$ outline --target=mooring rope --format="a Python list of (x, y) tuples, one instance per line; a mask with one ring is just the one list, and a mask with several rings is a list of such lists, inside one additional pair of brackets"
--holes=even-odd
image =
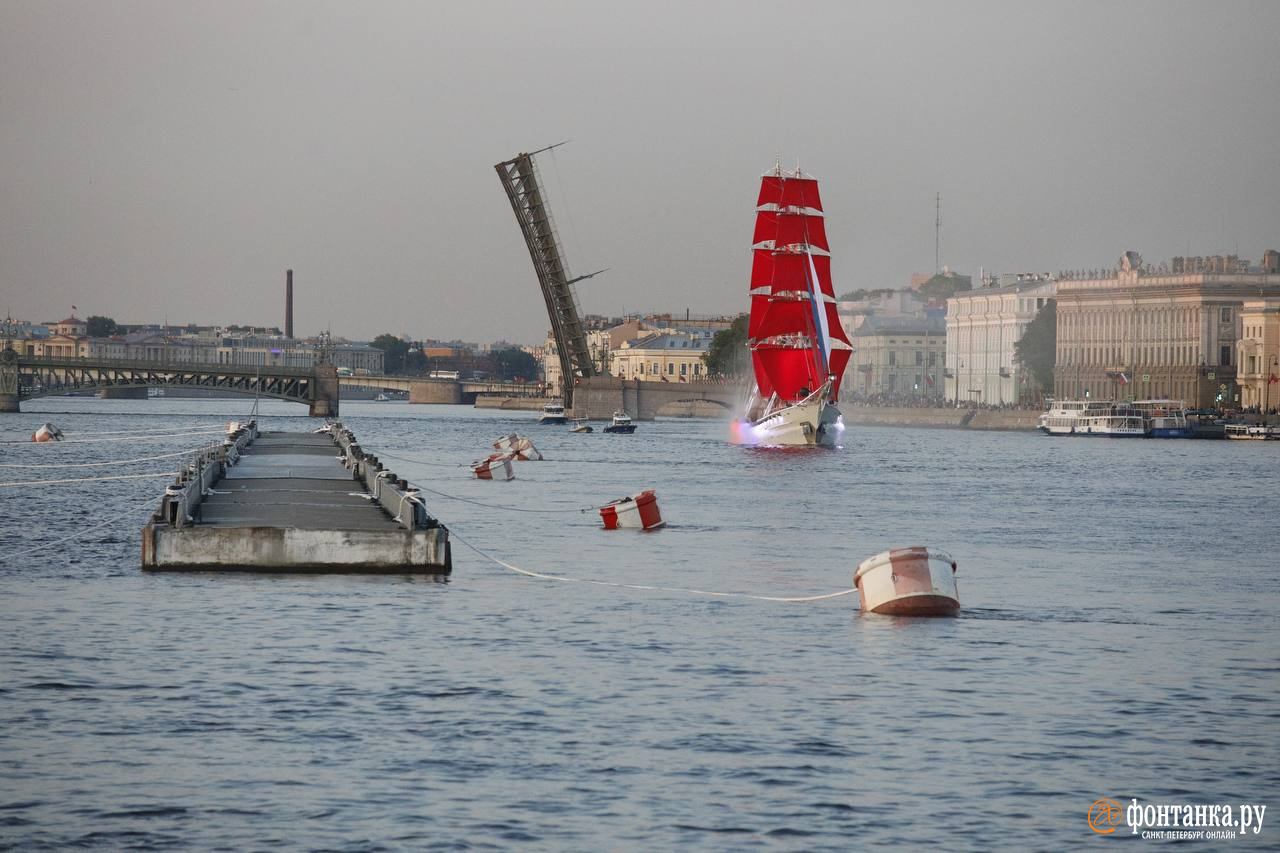
[(0, 442), (0, 444), (13, 445), (34, 445), (42, 447), (81, 443), (95, 443), (129, 441), (134, 441), (138, 442), (196, 435), (202, 435), (223, 434), (222, 428), (215, 430), (203, 430), (184, 432), (167, 433), (158, 435), (132, 435), (110, 438), (73, 439), (45, 442), (34, 442), (30, 440), (8, 440)]
[(222, 424), (191, 424), (193, 425), (159, 427), (109, 431), (63, 431), (65, 436), (99, 436), (122, 435), (145, 433), (172, 432), (176, 430), (194, 429), (209, 430), (222, 427)]
[(53, 547), (78, 538), (119, 521), (133, 514), (133, 507), (156, 501), (156, 497), (152, 496), (142, 500), (135, 501), (130, 503), (131, 509), (90, 527), (84, 528), (68, 536), (21, 551), (4, 553), (0, 558), (0, 562), (13, 561), (33, 553)]
[(526, 576), (540, 579), (641, 591), (678, 593), (718, 597), (737, 598), (786, 603), (805, 603), (835, 598), (852, 594), (857, 592), (856, 587), (831, 593), (812, 596), (788, 597), (753, 595), (746, 593), (713, 591), (690, 588), (685, 588), (621, 583), (554, 575), (524, 569), (491, 555), (459, 536), (452, 526), (449, 531), (450, 538), (458, 541), (481, 556), (508, 570)]
[(122, 460), (109, 460), (97, 462), (40, 464), (26, 463), (0, 463), (0, 468), (53, 469), (97, 467), (111, 465), (120, 465), (157, 460), (194, 454), (218, 445), (206, 445), (199, 447), (176, 452)]
[(471, 467), (465, 463), (448, 463), (432, 462), (404, 457), (383, 451), (371, 454), (380, 458), (387, 458), (407, 463), (412, 464), (434, 467), (456, 468), (463, 467)]
[(585, 513), (598, 510), (597, 505), (571, 509), (550, 509), (504, 506), (485, 503), (471, 499), (441, 492), (418, 484), (414, 484), (415, 488), (448, 499), (460, 501), (486, 508), (512, 512), (543, 513)]
[(27, 481), (0, 482), (0, 487), (12, 487), (34, 485), (46, 485), (135, 479), (166, 477), (175, 476), (181, 472), (175, 471), (141, 474), (103, 476), (99, 477), (31, 480)]

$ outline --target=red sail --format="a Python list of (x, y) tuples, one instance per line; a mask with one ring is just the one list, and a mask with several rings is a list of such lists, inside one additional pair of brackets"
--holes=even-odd
[(766, 295), (752, 296), (752, 307), (749, 320), (748, 338), (758, 341), (781, 335), (807, 336), (812, 325), (810, 305), (808, 299), (774, 297)]
[(822, 208), (816, 180), (811, 178), (796, 178), (767, 175), (762, 178), (761, 188), (756, 207), (768, 204), (775, 204), (781, 207), (807, 207), (821, 211)]
[(815, 390), (826, 380), (826, 376), (819, 376), (813, 350), (806, 348), (792, 348), (768, 344), (755, 346), (752, 352), (753, 364), (761, 397), (777, 393), (780, 399), (791, 402), (803, 397), (803, 389)]
[(772, 211), (762, 211), (757, 214), (757, 220), (752, 245), (771, 240), (779, 247), (796, 244), (805, 244), (824, 251), (829, 251), (823, 217), (808, 215), (779, 213)]

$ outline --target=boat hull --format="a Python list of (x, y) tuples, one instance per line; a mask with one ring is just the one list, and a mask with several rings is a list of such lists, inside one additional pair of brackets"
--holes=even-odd
[(859, 590), (861, 609), (865, 612), (889, 615), (914, 616), (951, 616), (958, 612), (960, 605), (955, 575), (957, 563), (943, 552), (923, 547), (909, 547), (882, 552), (861, 562), (855, 572), (854, 583)]
[(630, 434), (634, 433), (636, 428), (634, 424), (628, 424), (624, 425), (612, 425), (604, 427), (603, 430), (605, 433), (620, 434)]
[(742, 420), (734, 423), (734, 442), (739, 444), (768, 447), (805, 446), (835, 447), (840, 443), (844, 427), (839, 408), (821, 400), (800, 402), (780, 409), (757, 421)]

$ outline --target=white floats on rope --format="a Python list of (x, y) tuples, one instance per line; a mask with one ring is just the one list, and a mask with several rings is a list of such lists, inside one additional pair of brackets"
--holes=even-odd
[(207, 445), (176, 452), (121, 460), (107, 460), (96, 462), (72, 463), (0, 463), (0, 468), (47, 469), (59, 469), (97, 467), (112, 465), (121, 465), (191, 455), (207, 448)]

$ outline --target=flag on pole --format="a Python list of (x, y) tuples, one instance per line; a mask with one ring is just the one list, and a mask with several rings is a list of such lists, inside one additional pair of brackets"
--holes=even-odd
[(1129, 384), (1129, 379), (1124, 372), (1120, 372), (1117, 377), (1120, 383), (1125, 385)]

